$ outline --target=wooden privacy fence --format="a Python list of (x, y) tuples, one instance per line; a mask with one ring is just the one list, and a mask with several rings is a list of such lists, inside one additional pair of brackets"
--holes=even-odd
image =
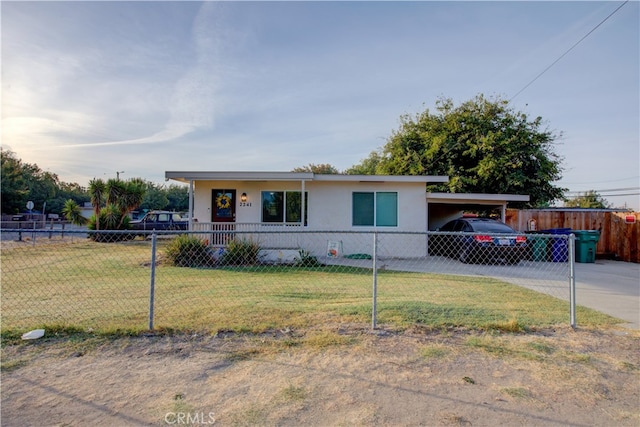
[[(573, 230), (600, 230), (600, 237), (596, 247), (596, 256), (603, 258), (612, 258), (629, 262), (640, 263), (640, 212), (622, 212), (609, 210), (589, 209), (534, 209), (528, 210), (506, 209), (506, 223), (518, 231), (529, 231), (530, 220), (535, 220), (537, 231), (553, 229), (569, 228)], [(630, 222), (632, 217), (635, 222)]]

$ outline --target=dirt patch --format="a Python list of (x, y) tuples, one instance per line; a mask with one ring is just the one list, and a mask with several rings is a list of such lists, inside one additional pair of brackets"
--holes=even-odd
[(437, 426), (498, 425), (598, 425), (637, 426), (640, 422), (640, 336), (636, 331), (616, 330), (596, 331), (562, 328), (525, 334), (486, 334), (463, 330), (439, 331), (368, 331), (365, 326), (345, 325), (328, 329), (300, 332), (287, 330), (254, 336), (219, 333), (212, 335), (148, 336), (110, 340), (45, 339), (25, 344), (4, 346), (2, 357), (2, 424), (27, 426), (136, 425), (315, 425), (320, 426), (363, 425), (433, 425)]

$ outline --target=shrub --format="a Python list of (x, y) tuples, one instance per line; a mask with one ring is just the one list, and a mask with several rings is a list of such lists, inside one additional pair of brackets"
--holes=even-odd
[(299, 250), (299, 255), (295, 259), (295, 267), (318, 267), (322, 265), (315, 256), (311, 255), (311, 253), (303, 249)]
[(203, 240), (194, 236), (186, 235), (180, 235), (170, 241), (166, 248), (166, 255), (171, 265), (179, 267), (208, 267), (213, 266), (215, 262), (211, 251)]
[(259, 244), (249, 239), (234, 239), (229, 242), (219, 262), (223, 265), (254, 265), (258, 263), (258, 256), (260, 249)]

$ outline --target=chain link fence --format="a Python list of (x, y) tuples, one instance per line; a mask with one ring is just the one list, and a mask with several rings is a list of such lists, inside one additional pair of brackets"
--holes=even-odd
[(89, 232), (85, 230), (2, 230), (1, 268), (2, 272), (2, 331), (20, 331), (48, 325), (102, 331), (183, 330), (227, 330), (260, 332), (277, 329), (307, 327), (319, 324), (352, 322), (403, 327), (422, 325), (429, 327), (483, 327), (513, 323), (529, 326), (568, 323), (575, 327), (575, 283), (573, 279), (573, 235), (462, 235), (458, 233), (347, 232), (275, 231), (238, 232), (233, 230), (221, 232)]

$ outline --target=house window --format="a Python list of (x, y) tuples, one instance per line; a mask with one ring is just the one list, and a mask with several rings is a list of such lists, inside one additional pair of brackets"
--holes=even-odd
[(367, 226), (394, 227), (398, 225), (397, 222), (398, 215), (397, 208), (397, 192), (354, 192), (352, 196), (353, 205), (352, 206), (352, 222), (353, 226)]
[[(301, 211), (302, 207), (300, 191), (262, 191), (262, 222), (269, 223), (286, 223), (299, 224), (301, 221)], [(308, 222), (308, 193), (305, 191), (305, 226)]]

